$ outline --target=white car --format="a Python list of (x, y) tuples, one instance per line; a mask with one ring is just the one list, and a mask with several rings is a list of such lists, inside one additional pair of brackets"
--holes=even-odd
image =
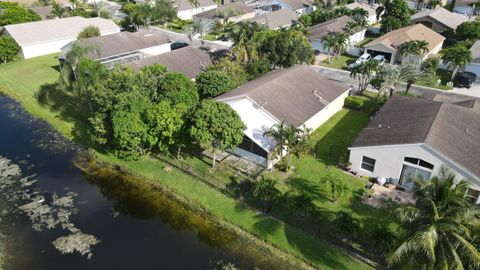
[(385, 56), (383, 55), (377, 55), (371, 60), (379, 62), (380, 66), (381, 64), (382, 66), (385, 61)]
[(371, 55), (368, 53), (364, 53), (353, 63), (348, 65), (348, 69), (350, 70), (355, 67), (370, 60), (371, 59)]

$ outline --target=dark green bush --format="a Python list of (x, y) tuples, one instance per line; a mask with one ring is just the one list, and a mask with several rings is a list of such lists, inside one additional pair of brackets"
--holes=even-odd
[(364, 101), (361, 97), (357, 96), (348, 96), (345, 100), (345, 107), (346, 107), (357, 110), (361, 110), (364, 106)]

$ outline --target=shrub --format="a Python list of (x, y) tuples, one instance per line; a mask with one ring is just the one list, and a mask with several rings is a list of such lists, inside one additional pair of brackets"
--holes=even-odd
[(227, 92), (233, 88), (232, 85), (231, 78), (225, 73), (221, 71), (212, 70), (208, 70), (197, 75), (196, 80), (196, 85), (200, 94), (202, 98), (212, 98), (220, 95)]
[(17, 54), (19, 49), (18, 45), (15, 42), (12, 38), (5, 36), (1, 37), (0, 38), (0, 63), (4, 63), (7, 62), (12, 61)]
[(100, 36), (100, 31), (98, 27), (92, 26), (87, 26), (79, 33), (78, 38), (79, 39), (83, 39), (87, 38), (96, 37)]
[(362, 109), (364, 105), (364, 101), (361, 97), (357, 96), (348, 96), (345, 100), (345, 106), (349, 108), (357, 110), (361, 110)]

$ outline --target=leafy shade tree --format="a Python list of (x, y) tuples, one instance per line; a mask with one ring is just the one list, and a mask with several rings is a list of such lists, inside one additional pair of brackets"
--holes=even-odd
[(359, 83), (358, 86), (358, 91), (362, 93), (365, 91), (368, 85), (375, 75), (379, 70), (380, 67), (378, 62), (376, 61), (368, 61), (354, 67), (351, 71), (350, 76), (354, 78), (357, 78)]
[(83, 97), (87, 99), (88, 106), (90, 114), (93, 115), (94, 111), (92, 100), (93, 93), (103, 87), (103, 81), (107, 74), (107, 71), (104, 65), (97, 61), (87, 58), (82, 58), (78, 63), (75, 70), (76, 79), (73, 83), (73, 88), (76, 92), (78, 96)]
[(232, 83), (230, 77), (225, 73), (220, 71), (212, 70), (208, 70), (210, 71), (205, 71), (199, 74), (196, 78), (195, 83), (198, 89), (199, 93), (202, 98), (212, 98), (218, 96), (231, 90), (232, 88)]
[(389, 257), (389, 262), (392, 266), (397, 265), (411, 269), (480, 269), (480, 253), (472, 243), (472, 230), (478, 227), (480, 214), (479, 209), (468, 202), (464, 196), (469, 184), (464, 180), (456, 183), (455, 174), (443, 165), (438, 175), (429, 180), (416, 179), (414, 193), (416, 200), (415, 205), (401, 205), (396, 212), (403, 226), (409, 231), (405, 238)]
[(174, 105), (184, 104), (188, 108), (192, 108), (198, 103), (199, 97), (198, 91), (195, 85), (190, 78), (183, 74), (178, 72), (170, 72), (163, 76), (159, 84), (159, 91), (158, 95), (161, 99), (165, 99), (169, 101)]
[(480, 39), (480, 21), (478, 20), (471, 20), (473, 21), (468, 21), (463, 23), (459, 25), (455, 31), (455, 33), (457, 40), (462, 41), (466, 40), (471, 41), (475, 41), (479, 39)]
[(441, 58), (448, 67), (453, 69), (451, 79), (453, 79), (457, 73), (459, 69), (463, 68), (464, 67), (472, 61), (472, 54), (470, 50), (464, 46), (462, 45), (458, 45), (454, 47), (446, 49), (445, 52)]
[(233, 88), (237, 87), (243, 84), (247, 81), (247, 75), (244, 68), (237, 62), (235, 61), (230, 60), (228, 57), (224, 57), (214, 64), (208, 67), (208, 70), (213, 70), (220, 71), (225, 73), (230, 77), (232, 85), (232, 89)]
[(4, 63), (8, 62), (13, 60), (17, 54), (19, 50), (19, 47), (14, 40), (10, 37), (4, 36), (0, 36), (0, 61)]
[(101, 35), (99, 28), (95, 26), (86, 26), (78, 35), (78, 39), (84, 39), (88, 38), (97, 37)]
[(172, 107), (168, 101), (161, 101), (160, 103), (151, 105), (150, 107), (146, 109), (144, 117), (148, 127), (147, 135), (147, 146), (149, 149), (156, 148), (161, 151), (167, 151), (169, 147), (176, 143), (175, 139), (182, 128), (184, 123), (183, 116), (185, 112), (185, 108), (181, 106)]
[(385, 2), (384, 8), (384, 12), (382, 16), (381, 25), (380, 29), (382, 33), (386, 33), (409, 25), (411, 21), (411, 13), (406, 1), (402, 0), (391, 0)]
[(17, 3), (9, 2), (0, 2), (0, 26), (29, 22), (42, 20), (40, 16), (31, 10), (27, 9), (23, 7)]
[(341, 236), (350, 239), (355, 236), (360, 229), (360, 224), (359, 220), (355, 218), (348, 212), (343, 211), (339, 211), (336, 215), (336, 217), (334, 221), (335, 226)]
[(301, 215), (302, 219), (303, 218), (307, 217), (309, 211), (315, 208), (315, 206), (313, 202), (313, 197), (304, 191), (300, 194), (295, 196), (294, 199), (293, 206), (300, 211)]
[(262, 201), (263, 207), (263, 211), (268, 214), (271, 210), (274, 202), (279, 196), (281, 192), (275, 187), (276, 183), (276, 181), (270, 178), (265, 178), (263, 175), (262, 178), (256, 184), (253, 193), (255, 197)]
[(204, 148), (212, 150), (213, 156), (212, 167), (215, 168), (216, 155), (216, 151), (232, 150), (243, 141), (243, 130), (246, 128), (244, 124), (237, 113), (227, 104), (210, 100), (202, 100), (191, 117), (190, 135), (195, 140), (197, 144)]

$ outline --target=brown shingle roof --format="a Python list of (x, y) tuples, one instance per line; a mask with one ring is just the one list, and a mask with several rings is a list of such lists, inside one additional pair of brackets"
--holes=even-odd
[(449, 11), (442, 7), (435, 9), (425, 10), (412, 15), (411, 20), (414, 22), (419, 22), (423, 21), (427, 18), (433, 20), (439, 24), (443, 25), (453, 30), (454, 30), (461, 24), (469, 20), (467, 16)]
[(291, 68), (273, 71), (261, 77), (246, 83), (240, 87), (218, 97), (216, 99), (221, 100), (238, 97), (247, 96), (258, 104), (263, 104), (263, 108), (278, 119), (285, 121), (289, 124), (298, 127), (302, 125), (310, 118), (321, 110), (327, 105), (348, 90), (348, 86), (328, 79), (317, 72), (312, 67), (305, 65), (298, 65)]
[(295, 12), (289, 9), (281, 9), (276, 11), (271, 12), (267, 12), (249, 19), (249, 21), (253, 22), (257, 22), (257, 23), (265, 26), (270, 29), (276, 29), (284, 27), (289, 26), (297, 22), (300, 16)]
[(99, 54), (92, 54), (91, 57), (97, 59), (102, 59), (104, 58), (122, 54), (129, 53), (163, 44), (169, 43), (169, 39), (163, 33), (144, 30), (136, 32), (122, 32), (115, 34), (78, 40), (77, 43), (81, 46), (90, 46), (98, 49)]
[(369, 47), (380, 43), (388, 47), (392, 47), (396, 48), (401, 44), (407, 41), (418, 40), (424, 40), (428, 42), (429, 51), (433, 50), (436, 47), (445, 40), (445, 37), (437, 33), (431, 29), (427, 27), (422, 24), (416, 24), (389, 32), (374, 40), (365, 45), (365, 47)]
[(208, 52), (198, 49), (194, 48), (190, 47), (186, 47), (174, 50), (170, 52), (151, 57), (146, 58), (127, 64), (129, 66), (136, 70), (140, 70), (142, 67), (154, 64), (160, 64), (164, 65), (167, 69), (169, 71), (179, 72), (183, 73), (189, 77), (192, 78), (196, 77), (199, 73), (203, 71), (206, 66), (212, 64), (212, 56)]
[(282, 0), (282, 2), (283, 2), (289, 6), (295, 11), (303, 8), (312, 6), (314, 2), (313, 0)]
[(330, 20), (310, 27), (311, 36), (309, 37), (312, 39), (321, 39), (328, 34), (334, 32), (344, 32), (345, 25), (349, 22), (353, 22), (354, 20), (347, 16), (341, 16), (341, 17)]
[[(425, 143), (453, 161), (462, 166), (480, 178), (480, 111), (469, 107), (466, 101), (458, 103), (439, 102), (432, 100), (394, 96), (388, 101), (356, 139), (351, 147), (362, 147), (388, 145), (397, 145), (419, 143)], [(469, 105), (475, 106), (475, 102)]]

